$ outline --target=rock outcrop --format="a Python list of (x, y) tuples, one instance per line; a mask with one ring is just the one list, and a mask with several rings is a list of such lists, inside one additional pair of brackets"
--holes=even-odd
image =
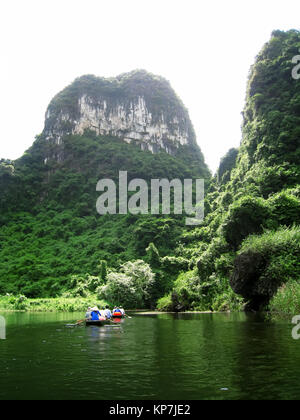
[(172, 155), (180, 145), (196, 145), (196, 139), (194, 130), (187, 111), (182, 103), (166, 80), (143, 71), (135, 71), (112, 79), (98, 78), (94, 76), (84, 76), (76, 80), (53, 99), (48, 108), (46, 114), (45, 128), (43, 134), (46, 141), (51, 142), (57, 145), (62, 145), (64, 137), (68, 135), (82, 134), (87, 130), (93, 130), (97, 135), (118, 137), (129, 143), (138, 144), (142, 150), (147, 150), (155, 153), (162, 149)]
[(269, 264), (268, 258), (260, 253), (249, 251), (240, 254), (237, 257), (234, 264), (234, 270), (230, 279), (230, 284), (234, 292), (244, 297), (248, 302), (245, 310), (252, 310), (257, 311), (264, 307), (274, 295), (282, 283), (282, 281), (280, 277), (275, 281), (265, 274)]

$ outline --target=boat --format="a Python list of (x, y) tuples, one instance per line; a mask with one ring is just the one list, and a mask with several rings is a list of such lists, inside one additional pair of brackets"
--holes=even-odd
[(120, 312), (116, 312), (112, 314), (112, 317), (115, 318), (124, 318), (125, 316), (125, 314), (123, 314)]
[(110, 321), (108, 320), (94, 320), (96, 321), (90, 320), (86, 320), (85, 322), (86, 326), (101, 326), (106, 324)]

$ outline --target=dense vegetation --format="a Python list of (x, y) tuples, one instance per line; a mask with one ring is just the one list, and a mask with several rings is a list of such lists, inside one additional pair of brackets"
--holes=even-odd
[[(185, 216), (119, 215), (98, 215), (96, 211), (96, 202), (99, 195), (96, 191), (96, 185), (99, 179), (109, 178), (115, 180), (118, 186), (119, 170), (128, 170), (128, 179), (141, 178), (149, 181), (153, 178), (209, 178), (209, 173), (205, 165), (201, 164), (201, 152), (197, 147), (185, 146), (179, 149), (177, 156), (171, 156), (164, 152), (154, 155), (149, 152), (144, 152), (134, 145), (129, 145), (117, 138), (99, 137), (89, 131), (85, 136), (69, 136), (64, 139), (64, 161), (59, 163), (54, 159), (44, 163), (44, 157), (49, 148), (58, 147), (45, 142), (42, 136), (37, 138), (33, 146), (22, 158), (15, 162), (1, 161), (0, 185), (1, 189), (0, 236), (1, 240), (0, 255), (0, 294), (9, 293), (16, 294), (21, 293), (29, 297), (53, 297), (61, 294), (73, 287), (70, 283), (72, 275), (85, 276), (88, 272), (92, 277), (101, 275), (102, 261), (106, 261), (110, 269), (118, 269), (125, 261), (134, 261), (140, 258), (148, 259), (146, 249), (152, 241), (158, 246), (162, 257), (175, 255), (178, 242), (185, 227)], [(171, 281), (166, 268), (154, 296), (167, 290)], [(183, 264), (180, 260), (178, 266)]]
[[(266, 306), (271, 299), (270, 308), (275, 311), (288, 311), (298, 305), (287, 305), (288, 299), (300, 284), (299, 262), (300, 182), (300, 109), (298, 105), (300, 94), (300, 82), (292, 77), (292, 58), (297, 55), (300, 45), (300, 33), (293, 30), (288, 32), (274, 31), (270, 41), (264, 46), (251, 70), (248, 83), (246, 104), (244, 110), (243, 139), (239, 150), (231, 149), (222, 161), (216, 176), (206, 196), (208, 214), (202, 227), (183, 234), (183, 249), (182, 256), (190, 261), (190, 268), (197, 266), (197, 270), (179, 277), (172, 292), (159, 302), (160, 307), (176, 308), (227, 309), (237, 307), (236, 295), (228, 291), (229, 283), (238, 296), (243, 296), (248, 308), (256, 310)], [(299, 293), (294, 294), (295, 302)]]
[[(56, 156), (58, 146), (44, 141), (44, 137), (38, 137), (34, 145), (19, 161), (11, 162), (3, 159), (0, 163), (0, 239), (0, 293), (23, 294), (27, 297), (48, 297), (61, 296), (75, 299), (95, 296), (111, 303), (119, 302), (130, 307), (157, 307), (161, 310), (234, 310), (244, 307), (255, 310), (268, 306), (274, 313), (298, 310), (300, 291), (299, 239), (300, 235), (300, 81), (292, 78), (292, 57), (297, 55), (300, 45), (300, 33), (294, 30), (286, 32), (276, 31), (258, 55), (249, 76), (243, 126), (243, 138), (239, 150), (231, 149), (222, 160), (215, 178), (211, 179), (199, 149), (192, 145), (180, 148), (174, 157), (163, 153), (153, 155), (115, 138), (96, 137), (91, 131), (83, 136), (69, 136), (64, 139), (63, 162), (59, 163), (54, 159), (44, 163), (45, 156)], [(152, 178), (206, 178), (205, 219), (200, 227), (186, 228), (183, 216), (163, 216), (135, 215), (97, 216), (95, 209), (97, 195), (95, 187), (99, 178), (117, 179), (119, 170), (128, 170), (130, 177), (148, 180)], [(64, 106), (72, 103), (72, 92), (56, 97), (51, 107), (58, 101)], [(114, 95), (114, 83), (102, 80), (107, 89)], [(126, 80), (121, 78), (122, 89), (126, 89)]]

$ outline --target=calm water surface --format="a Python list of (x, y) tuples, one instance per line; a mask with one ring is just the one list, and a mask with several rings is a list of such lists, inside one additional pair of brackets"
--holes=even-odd
[(291, 336), (292, 325), (287, 322), (266, 323), (257, 317), (243, 314), (170, 314), (148, 315), (132, 314), (132, 319), (126, 319), (120, 327), (86, 327), (66, 328), (66, 324), (82, 318), (82, 314), (2, 314), (7, 320), (7, 340), (0, 340), (0, 399), (99, 399), (112, 400), (119, 399), (158, 400), (244, 399), (300, 399), (300, 341), (293, 340)]

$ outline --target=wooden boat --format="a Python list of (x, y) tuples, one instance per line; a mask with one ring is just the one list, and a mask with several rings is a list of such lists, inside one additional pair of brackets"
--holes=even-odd
[(86, 320), (86, 322), (85, 320), (86, 326), (102, 326), (108, 323), (110, 321), (108, 320), (98, 320), (94, 321), (90, 320)]

